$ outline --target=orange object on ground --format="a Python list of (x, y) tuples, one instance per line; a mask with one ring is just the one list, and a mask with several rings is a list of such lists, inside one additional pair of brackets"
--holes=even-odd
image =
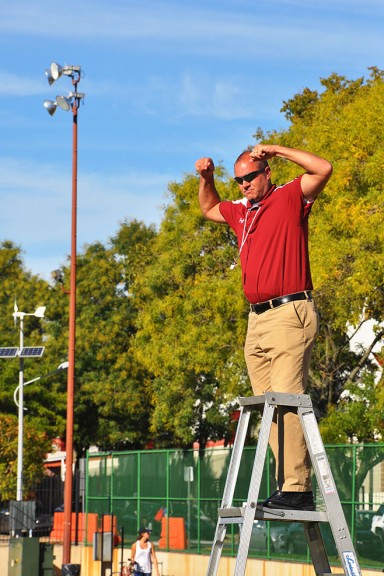
[(180, 517), (166, 517), (161, 519), (161, 533), (158, 545), (159, 548), (179, 549), (187, 549), (187, 542), (185, 524), (184, 518)]
[[(86, 541), (90, 544), (93, 540), (93, 535), (98, 529), (98, 514), (94, 513), (78, 513), (78, 541), (82, 542)], [(54, 515), (53, 529), (50, 535), (50, 540), (62, 542), (64, 534), (64, 528), (63, 524), (64, 518), (64, 512), (55, 512)], [(76, 538), (76, 513), (72, 513), (71, 520), (71, 542), (75, 542)]]

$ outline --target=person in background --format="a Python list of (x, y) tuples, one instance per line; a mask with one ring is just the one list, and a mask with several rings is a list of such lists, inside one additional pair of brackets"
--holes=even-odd
[(151, 576), (152, 572), (152, 567), (154, 564), (156, 576), (159, 576), (159, 568), (154, 546), (150, 541), (150, 536), (151, 530), (146, 527), (139, 529), (138, 537), (136, 541), (133, 545), (131, 551), (131, 563), (134, 567), (133, 572), (134, 576)]
[[(332, 165), (326, 160), (309, 152), (277, 145), (258, 144), (253, 149), (242, 152), (234, 163), (234, 175), (243, 198), (235, 201), (221, 201), (214, 182), (214, 161), (208, 157), (197, 160), (195, 167), (200, 176), (199, 191), (200, 208), (206, 218), (218, 223), (226, 223), (236, 232), (244, 293), (250, 304), (247, 335), (244, 350), (246, 363), (254, 394), (261, 395), (268, 391), (302, 395), (305, 390), (312, 347), (318, 331), (318, 315), (313, 297), (308, 248), (308, 219), (313, 203), (332, 175)], [(309, 455), (298, 415), (288, 409), (283, 409), (283, 416), (273, 422), (269, 441), (276, 460), (277, 490), (262, 503), (265, 507), (305, 510), (314, 510), (314, 502), (311, 484), (311, 469)], [(276, 187), (271, 180), (272, 175), (268, 160), (274, 157), (279, 157), (298, 165), (304, 172), (292, 181)]]

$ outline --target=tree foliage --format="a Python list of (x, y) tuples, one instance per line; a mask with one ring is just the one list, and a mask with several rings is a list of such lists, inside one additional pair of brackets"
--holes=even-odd
[[(155, 405), (151, 420), (152, 429), (158, 436), (163, 431), (168, 442), (172, 438), (176, 444), (187, 445), (197, 439), (203, 447), (209, 438), (227, 437), (234, 395), (246, 389), (239, 384), (239, 375), (244, 379), (244, 369), (242, 357), (242, 342), (246, 317), (244, 300), (239, 289), (239, 271), (229, 269), (236, 256), (235, 239), (227, 227), (214, 226), (201, 216), (196, 193), (198, 183), (197, 176), (186, 176), (182, 184), (172, 183), (169, 188), (171, 199), (153, 246), (153, 262), (141, 276), (137, 277), (134, 287), (135, 295), (141, 302), (135, 346), (136, 357), (154, 374), (153, 387)], [(234, 196), (233, 186), (227, 182), (225, 173), (219, 170), (218, 186), (224, 196)]]
[[(145, 226), (141, 223), (134, 221), (130, 223), (123, 223), (116, 237), (111, 240), (111, 247), (106, 247), (99, 243), (88, 245), (78, 257), (77, 268), (76, 358), (75, 413), (75, 444), (80, 455), (93, 443), (105, 450), (144, 447), (149, 438), (149, 415), (151, 410), (150, 375), (136, 360), (131, 353), (132, 342), (136, 333), (135, 320), (137, 313), (137, 302), (130, 292), (133, 279), (140, 269), (137, 265), (142, 251), (145, 251), (154, 234), (153, 228)], [(58, 310), (55, 331), (55, 342), (59, 337), (62, 347), (66, 348), (68, 307), (64, 315)], [(68, 268), (64, 276), (69, 278)]]
[[(1, 500), (5, 500), (14, 498), (16, 493), (18, 454), (18, 425), (16, 416), (9, 414), (2, 414), (0, 417), (0, 490)], [(51, 440), (45, 432), (29, 418), (26, 418), (25, 425), (23, 463), (23, 494), (28, 496), (28, 493), (37, 482), (43, 478), (43, 470), (42, 463), (51, 445)]]
[[(45, 305), (49, 296), (49, 289), (46, 283), (24, 269), (21, 250), (10, 241), (3, 241), (0, 246), (0, 317), (2, 338), (1, 346), (18, 347), (20, 342), (20, 331), (19, 320), (13, 318), (15, 300), (20, 311), (31, 313), (40, 305)], [(0, 498), (5, 499), (15, 496), (16, 488), (18, 444), (18, 409), (14, 401), (14, 393), (19, 384), (19, 358), (1, 358), (0, 367), (0, 478)], [(43, 392), (40, 392), (41, 407), (38, 414), (34, 414), (33, 401), (29, 395), (29, 387), (25, 387), (25, 404), (27, 411), (24, 417), (24, 438), (23, 465), (24, 488), (26, 493), (43, 474), (42, 461), (49, 448), (52, 437), (45, 429), (45, 408), (43, 400)], [(24, 322), (24, 345), (41, 345), (44, 332), (44, 321), (33, 316), (27, 316)], [(45, 372), (46, 359), (24, 359), (24, 378), (25, 382)], [(55, 411), (52, 407), (51, 414), (53, 419)]]
[(384, 456), (382, 448), (376, 444), (382, 441), (382, 432), (384, 428), (384, 378), (376, 383), (371, 373), (365, 372), (359, 381), (349, 383), (340, 396), (337, 403), (329, 406), (327, 417), (320, 422), (320, 430), (324, 442), (334, 444), (350, 444), (355, 453), (357, 465), (355, 470), (351, 465), (351, 451), (337, 451), (338, 457), (337, 465), (333, 466), (333, 472), (339, 493), (345, 500), (352, 500), (354, 496), (350, 491), (353, 486), (356, 494), (359, 492), (369, 471), (383, 460)]

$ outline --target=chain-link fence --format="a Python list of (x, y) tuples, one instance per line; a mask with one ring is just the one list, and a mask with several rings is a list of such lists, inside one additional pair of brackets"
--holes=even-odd
[[(131, 546), (140, 527), (146, 526), (152, 529), (151, 539), (159, 549), (188, 551), (199, 554), (209, 554), (217, 521), (217, 510), (220, 505), (232, 450), (223, 448), (202, 451), (156, 450), (87, 455), (86, 512), (116, 516), (116, 527), (126, 546)], [(384, 568), (384, 515), (380, 518), (380, 506), (384, 501), (384, 444), (344, 445), (326, 446), (327, 453), (347, 521), (362, 566)], [(268, 522), (256, 521), (252, 533), (250, 555), (269, 558), (309, 560), (302, 524), (298, 523)], [(255, 447), (246, 447), (243, 453), (233, 505), (240, 506), (246, 501), (255, 452)], [(261, 501), (275, 490), (273, 457), (268, 453), (259, 496)], [(223, 554), (235, 555), (238, 541), (238, 525), (228, 527)], [(333, 538), (326, 523), (322, 529), (330, 560), (336, 560), (337, 554)], [(321, 496), (314, 480), (317, 509), (324, 508)]]

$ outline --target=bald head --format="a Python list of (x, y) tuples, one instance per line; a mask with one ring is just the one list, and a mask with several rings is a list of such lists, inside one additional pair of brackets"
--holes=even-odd
[(250, 150), (244, 150), (238, 157), (235, 162), (235, 167), (237, 163), (241, 163), (244, 165), (248, 163), (252, 164), (253, 168), (256, 164), (256, 169), (260, 169), (265, 168), (268, 166), (268, 162), (265, 160), (255, 160), (251, 158), (250, 154)]

